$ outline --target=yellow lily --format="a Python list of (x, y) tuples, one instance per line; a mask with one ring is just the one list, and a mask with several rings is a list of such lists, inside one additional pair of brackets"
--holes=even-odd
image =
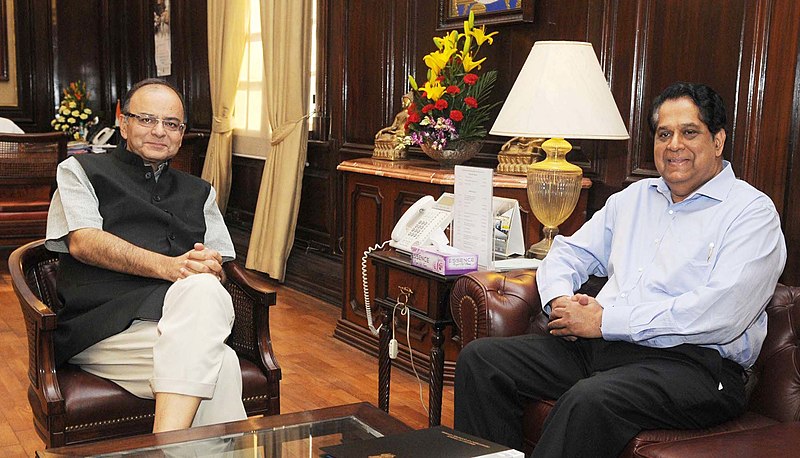
[(426, 92), (426, 97), (434, 101), (439, 100), (444, 93), (446, 88), (442, 86), (439, 82), (434, 79), (426, 82), (422, 89)]
[(467, 21), (464, 21), (464, 26), (465, 34), (469, 35), (470, 31), (474, 28), (474, 12), (472, 11), (471, 10)]
[(433, 39), (434, 43), (439, 50), (443, 50), (445, 48), (456, 48), (459, 37), (459, 33), (454, 30), (448, 34), (443, 37), (434, 37)]
[(485, 26), (481, 26), (480, 28), (476, 28), (472, 30), (471, 34), (475, 39), (476, 43), (480, 46), (485, 42), (488, 41), (490, 45), (493, 44), (493, 36), (500, 32), (495, 31), (485, 35)]
[(413, 76), (411, 75), (409, 75), (409, 80), (410, 86), (415, 90), (419, 90), (418, 85)]
[(462, 61), (463, 67), (466, 72), (471, 72), (475, 67), (480, 68), (481, 65), (486, 58), (481, 59), (473, 62), (473, 56), (468, 53), (462, 53)]
[(434, 74), (438, 75), (456, 51), (454, 48), (449, 48), (445, 47), (442, 51), (435, 51), (423, 57), (424, 63), (431, 69)]

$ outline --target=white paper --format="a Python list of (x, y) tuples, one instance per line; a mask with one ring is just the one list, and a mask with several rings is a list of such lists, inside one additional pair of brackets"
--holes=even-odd
[(478, 265), (488, 269), (492, 269), (494, 220), (493, 203), (493, 169), (464, 166), (455, 166), (454, 192), (455, 196), (453, 230), (453, 247), (478, 255)]
[(157, 1), (158, 8), (153, 14), (155, 32), (154, 41), (156, 72), (156, 76), (169, 76), (171, 73), (171, 35), (170, 25), (171, 21), (170, 12), (170, 0)]
[[(525, 252), (524, 239), (521, 222), (521, 218), (518, 201), (514, 199), (498, 197), (493, 197), (493, 210), (495, 218), (501, 217), (503, 221), (508, 223), (508, 227), (502, 228), (507, 240), (503, 249), (498, 253), (506, 257), (517, 255), (524, 255)], [(495, 234), (499, 235), (500, 228), (495, 227)]]

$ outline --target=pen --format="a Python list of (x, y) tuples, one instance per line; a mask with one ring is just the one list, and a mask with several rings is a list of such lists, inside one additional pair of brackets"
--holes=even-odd
[(713, 253), (714, 246), (715, 246), (713, 242), (709, 243), (709, 249), (707, 258), (707, 262), (709, 262)]

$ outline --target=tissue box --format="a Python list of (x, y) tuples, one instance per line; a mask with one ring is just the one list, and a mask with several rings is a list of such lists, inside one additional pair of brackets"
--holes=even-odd
[(413, 246), (411, 257), (412, 265), (443, 275), (459, 275), (474, 271), (478, 269), (478, 255), (466, 252), (449, 246), (437, 248), (430, 246), (425, 247)]

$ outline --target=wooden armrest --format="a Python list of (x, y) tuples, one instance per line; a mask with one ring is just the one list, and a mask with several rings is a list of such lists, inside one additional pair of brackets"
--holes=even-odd
[(25, 280), (26, 275), (43, 275), (43, 271), (25, 272), (23, 265), (32, 265), (36, 263), (24, 257), (32, 257), (41, 256), (41, 252), (32, 254), (26, 248), (42, 241), (26, 245), (12, 252), (9, 258), (9, 270), (12, 280), (13, 288), (19, 301), (25, 322), (29, 345), (28, 374), (32, 386), (35, 390), (42, 410), (54, 414), (64, 413), (63, 399), (55, 375), (56, 371), (53, 335), (57, 325), (57, 317), (54, 311), (40, 300)]
[(231, 335), (228, 340), (228, 344), (240, 355), (262, 367), (270, 381), (276, 381), (280, 379), (280, 369), (272, 349), (269, 325), (269, 307), (276, 304), (276, 293), (265, 278), (232, 262), (228, 262), (223, 265), (225, 275), (224, 286), (231, 295), (235, 312), (235, 319)]
[(450, 296), (451, 312), (456, 324), (460, 330), (460, 342), (462, 346), (477, 338), (489, 336), (510, 336), (533, 332), (546, 332), (546, 317), (542, 312), (539, 295), (535, 280), (536, 271), (524, 269), (505, 272), (477, 271), (462, 276), (455, 282)]

